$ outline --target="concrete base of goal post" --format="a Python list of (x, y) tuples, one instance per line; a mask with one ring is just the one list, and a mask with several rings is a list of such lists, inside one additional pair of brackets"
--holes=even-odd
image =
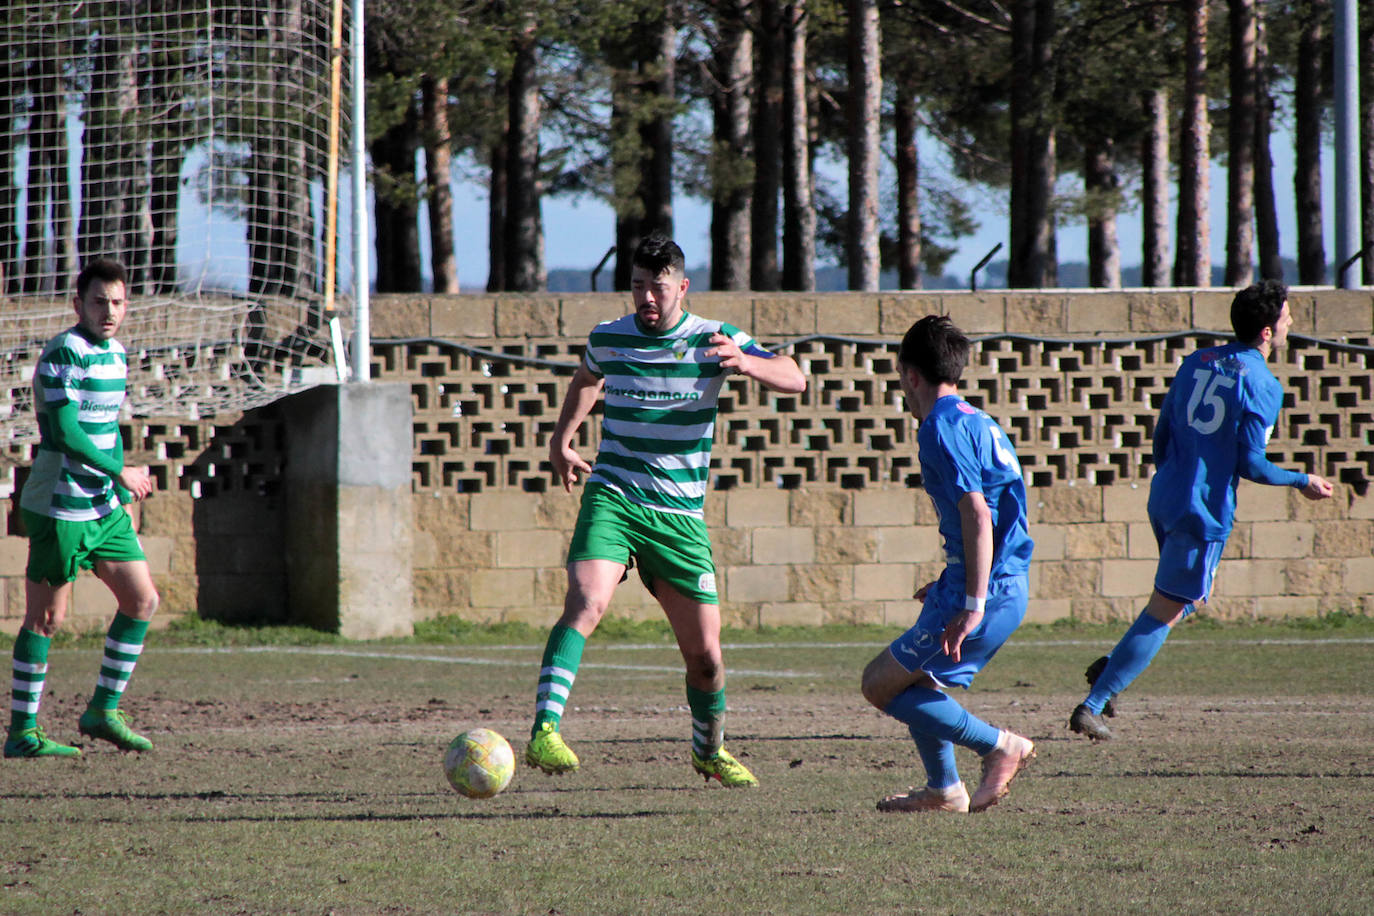
[(413, 631), (413, 597), (412, 408), (409, 384), (373, 382), (319, 386), (279, 401), (285, 420), (286, 572), (290, 622), (337, 632), (347, 638), (360, 639), (410, 635)]

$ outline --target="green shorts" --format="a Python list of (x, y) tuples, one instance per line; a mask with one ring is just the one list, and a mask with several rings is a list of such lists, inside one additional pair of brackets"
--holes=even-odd
[(704, 604), (718, 604), (713, 556), (706, 525), (701, 518), (657, 510), (635, 504), (613, 489), (594, 483), (585, 488), (567, 557), (569, 563), (591, 559), (603, 559), (638, 567), (641, 579), (652, 593), (654, 580), (665, 581), (682, 594)]
[(29, 552), (26, 573), (28, 580), (59, 586), (75, 580), (80, 569), (94, 569), (96, 562), (101, 560), (119, 562), (147, 560), (128, 513), (121, 508), (99, 519), (88, 521), (73, 521), (57, 519), (22, 509), (22, 517), (29, 537)]

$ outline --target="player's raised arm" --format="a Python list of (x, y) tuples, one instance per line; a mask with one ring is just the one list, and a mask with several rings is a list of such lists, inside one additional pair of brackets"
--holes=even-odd
[(555, 475), (567, 492), (571, 492), (572, 485), (576, 482), (578, 473), (590, 474), (592, 468), (573, 448), (572, 439), (600, 396), (605, 380), (592, 374), (584, 365), (580, 365), (574, 375), (565, 397), (559, 417), (549, 444), (551, 464)]
[(806, 379), (800, 368), (792, 358), (782, 354), (752, 353), (745, 352), (732, 337), (718, 332), (709, 339), (713, 347), (706, 352), (707, 356), (718, 357), (722, 366), (756, 380), (766, 388), (783, 393), (800, 393), (806, 389)]

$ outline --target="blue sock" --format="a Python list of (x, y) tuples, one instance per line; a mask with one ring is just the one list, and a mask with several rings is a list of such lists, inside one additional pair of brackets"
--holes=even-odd
[[(981, 756), (995, 749), (1000, 730), (970, 714), (954, 700), (940, 691), (928, 687), (914, 686), (906, 689), (890, 702), (884, 711), (908, 726), (914, 734), (918, 733), (972, 749)], [(937, 774), (929, 773), (933, 780)]]
[(1107, 664), (1084, 702), (1092, 713), (1099, 714), (1107, 700), (1121, 692), (1147, 668), (1164, 643), (1170, 631), (1170, 627), (1152, 617), (1146, 612), (1142, 612), (1110, 654)]
[(912, 727), (911, 735), (927, 774), (927, 786), (933, 789), (942, 790), (955, 785), (960, 781), (955, 762), (954, 745), (949, 741), (928, 735)]

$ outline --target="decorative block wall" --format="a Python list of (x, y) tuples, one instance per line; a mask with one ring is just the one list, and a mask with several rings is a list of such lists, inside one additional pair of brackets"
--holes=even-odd
[[(1167, 384), (1183, 354), (1227, 337), (1230, 292), (1207, 291), (769, 295), (710, 293), (689, 296), (689, 309), (730, 322), (794, 356), (809, 375), (806, 393), (778, 396), (737, 378), (728, 384), (718, 422), (708, 507), (727, 621), (747, 625), (837, 621), (908, 622), (917, 611), (910, 593), (941, 568), (932, 510), (920, 486), (914, 434), (895, 379), (895, 345), (912, 321), (928, 313), (947, 314), (978, 340), (963, 392), (1001, 422), (1017, 445), (1031, 491), (1036, 557), (1032, 575), (1032, 620), (1132, 616), (1150, 589), (1155, 548), (1145, 515), (1153, 422)], [(409, 383), (414, 411), (415, 612), (420, 618), (450, 612), (485, 621), (518, 619), (546, 625), (558, 616), (565, 584), (562, 561), (578, 502), (551, 482), (546, 449), (567, 383), (592, 325), (628, 311), (627, 295), (378, 297), (373, 300), (372, 374), (380, 380)], [(1311, 505), (1292, 492), (1242, 485), (1240, 520), (1223, 564), (1212, 612), (1227, 617), (1369, 610), (1374, 587), (1374, 517), (1367, 483), (1374, 474), (1374, 292), (1299, 289), (1289, 299), (1295, 315), (1292, 343), (1269, 363), (1288, 392), (1269, 455), (1281, 464), (1315, 470), (1342, 484), (1336, 500)], [(286, 612), (281, 539), (282, 417), (270, 406), (206, 419), (133, 418), (124, 426), (130, 452), (151, 464), (161, 492), (145, 507), (144, 543), (159, 543), (158, 579), (169, 613), (192, 609), (216, 618), (281, 620)], [(22, 556), (12, 513), (9, 538), (0, 538), (0, 624), (13, 628), (22, 612)], [(658, 608), (633, 578), (618, 593), (612, 613), (656, 617)], [(30, 455), (11, 448), (0, 468), (0, 487), (15, 486)], [(590, 460), (599, 441), (596, 414), (579, 433), (579, 447)], [(77, 608), (100, 614), (101, 588)]]

